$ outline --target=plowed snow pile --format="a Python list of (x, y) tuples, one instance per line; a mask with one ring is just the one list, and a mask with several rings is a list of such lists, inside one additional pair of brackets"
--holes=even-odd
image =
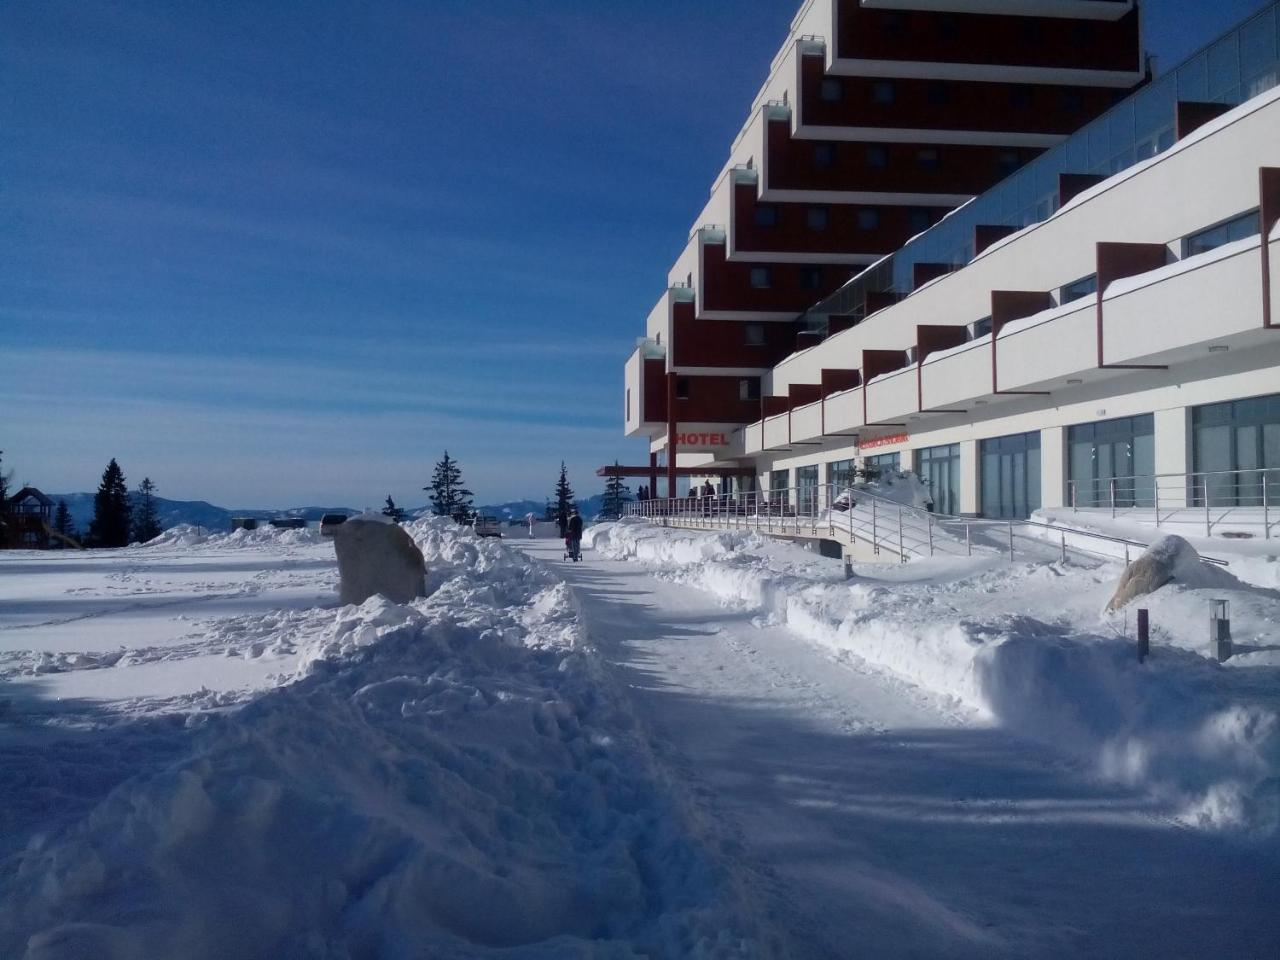
[[(658, 528), (636, 520), (591, 527), (585, 539), (605, 556), (645, 561), (667, 577), (708, 590), (727, 604), (774, 623), (784, 623), (807, 639), (891, 672), (951, 702), (975, 722), (998, 724), (1083, 758), (1102, 776), (1149, 788), (1166, 796), (1175, 815), (1189, 824), (1274, 836), (1280, 815), (1280, 593), (1239, 583), (1239, 589), (1195, 589), (1174, 583), (1141, 600), (1151, 614), (1153, 656), (1143, 664), (1136, 660), (1131, 612), (1103, 613), (1123, 567), (1016, 563), (995, 559), (917, 561), (900, 568), (863, 565), (854, 581), (844, 582), (838, 565), (746, 534), (716, 534)], [(1237, 655), (1222, 666), (1207, 657), (1208, 598), (1229, 596)]]
[(432, 594), (408, 607), (377, 598), (327, 613), (329, 627), (304, 641), (296, 679), (232, 712), (191, 714), (189, 741), (176, 758), (117, 787), (85, 817), (68, 827), (37, 834), (5, 863), (0, 882), (0, 956), (37, 958), (472, 957), (518, 948), (521, 957), (755, 956), (745, 910), (719, 871), (712, 838), (666, 793), (622, 695), (582, 642), (573, 596), (546, 569), (498, 543), (475, 540), (450, 524), (423, 520), (408, 528), (427, 557)]

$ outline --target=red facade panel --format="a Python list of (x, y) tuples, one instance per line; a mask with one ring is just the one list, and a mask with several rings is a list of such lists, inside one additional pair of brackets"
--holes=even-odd
[[(734, 187), (734, 247), (736, 252), (769, 253), (825, 253), (882, 256), (900, 247), (915, 234), (941, 220), (951, 208), (943, 206), (911, 207), (883, 205), (760, 203), (754, 184), (739, 184)], [(763, 225), (758, 215), (758, 207), (768, 208), (769, 217)]]
[(983, 132), (1020, 132), (1053, 135), (1068, 135), (1119, 102), (1129, 91), (1100, 87), (1025, 85), (1007, 83), (899, 78), (888, 80), (866, 77), (825, 76), (823, 56), (803, 56), (801, 67), (800, 120), (805, 126), (853, 126), (895, 129), (938, 129)]
[[(674, 365), (678, 367), (728, 367), (769, 369), (794, 351), (797, 326), (795, 322), (753, 323), (729, 320), (702, 320), (676, 315), (673, 324), (671, 349)], [(759, 334), (762, 343), (750, 343), (755, 334)]]
[[(847, 281), (857, 268), (844, 265), (757, 264), (726, 261), (724, 244), (704, 244), (703, 249), (703, 300), (701, 311), (731, 311), (799, 313), (832, 293)], [(759, 286), (757, 271), (767, 271), (767, 286)]]
[(642, 373), (642, 386), (643, 408), (641, 412), (643, 422), (664, 422), (667, 416), (666, 403), (666, 376), (665, 361), (661, 359), (644, 359)]
[(837, 54), (840, 58), (980, 64), (1138, 72), (1142, 67), (1138, 8), (1114, 21), (862, 8), (858, 0), (840, 0), (838, 7)]
[(852, 141), (825, 142), (792, 138), (788, 119), (777, 119), (768, 123), (768, 190), (844, 191), (974, 195), (984, 192), (1042, 152), (1037, 148), (959, 144), (887, 143)]
[(674, 402), (675, 418), (679, 423), (720, 423), (743, 424), (751, 423), (759, 419), (760, 403), (759, 399), (747, 400), (742, 399), (741, 382), (743, 378), (726, 376), (686, 376), (682, 374), (677, 379), (682, 382), (686, 396), (682, 399), (678, 395)]

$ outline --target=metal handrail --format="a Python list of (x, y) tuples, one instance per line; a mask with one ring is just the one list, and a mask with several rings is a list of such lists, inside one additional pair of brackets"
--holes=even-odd
[[(670, 524), (717, 529), (743, 529), (772, 535), (816, 537), (823, 531), (831, 538), (839, 531), (868, 543), (877, 555), (883, 548), (905, 562), (911, 556), (971, 556), (975, 552), (1000, 552), (1013, 561), (1017, 556), (1016, 539), (1030, 540), (1039, 552), (1053, 546), (1045, 537), (1025, 533), (1029, 530), (1058, 534), (1061, 557), (1065, 562), (1069, 551), (1110, 558), (1110, 554), (1090, 550), (1075, 543), (1068, 545), (1067, 537), (1125, 546), (1125, 562), (1129, 562), (1131, 546), (1146, 550), (1151, 543), (1033, 520), (973, 518), (943, 514), (885, 498), (860, 487), (820, 484), (775, 489), (641, 501), (627, 504), (623, 514)], [(1228, 567), (1227, 561), (1212, 557), (1201, 557), (1207, 563)], [(963, 540), (956, 530), (963, 529)]]

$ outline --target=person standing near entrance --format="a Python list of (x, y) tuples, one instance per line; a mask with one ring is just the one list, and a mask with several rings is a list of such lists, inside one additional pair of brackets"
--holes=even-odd
[(566, 525), (566, 543), (570, 557), (575, 560), (581, 559), (581, 542), (583, 530), (583, 524), (582, 519), (577, 510), (572, 509)]

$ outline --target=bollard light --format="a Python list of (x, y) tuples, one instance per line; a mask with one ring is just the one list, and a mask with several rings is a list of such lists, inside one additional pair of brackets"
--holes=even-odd
[(1232, 656), (1232, 645), (1230, 628), (1229, 601), (1225, 599), (1210, 599), (1210, 654), (1220, 663), (1224, 662)]

